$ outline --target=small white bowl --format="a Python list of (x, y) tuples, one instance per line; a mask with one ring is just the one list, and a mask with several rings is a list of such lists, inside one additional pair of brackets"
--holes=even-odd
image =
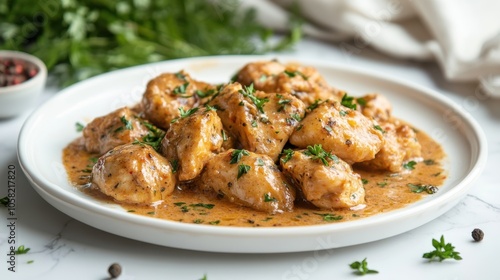
[(33, 77), (19, 84), (5, 87), (0, 87), (0, 118), (7, 118), (16, 116), (31, 108), (38, 98), (44, 88), (47, 77), (47, 70), (45, 65), (41, 60), (34, 56), (26, 53), (15, 51), (0, 51), (0, 58), (7, 58), (24, 60), (35, 65), (38, 69), (38, 73)]

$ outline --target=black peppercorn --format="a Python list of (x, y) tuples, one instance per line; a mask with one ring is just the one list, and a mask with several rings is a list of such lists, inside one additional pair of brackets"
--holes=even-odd
[(474, 240), (474, 241), (478, 242), (482, 240), (484, 236), (484, 232), (480, 229), (476, 228), (472, 231), (472, 236)]
[(108, 269), (108, 271), (112, 279), (119, 277), (122, 271), (121, 265), (117, 263), (113, 263)]

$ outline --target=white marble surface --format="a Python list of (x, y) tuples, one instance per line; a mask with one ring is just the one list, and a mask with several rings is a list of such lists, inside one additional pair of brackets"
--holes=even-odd
[[(172, 249), (148, 244), (115, 236), (88, 226), (60, 212), (47, 203), (31, 188), (18, 163), (16, 152), (17, 136), (29, 112), (12, 119), (0, 120), (0, 197), (7, 195), (8, 167), (14, 164), (16, 172), (16, 225), (15, 232), (16, 244), (31, 248), (28, 253), (16, 257), (15, 272), (9, 271), (9, 223), (7, 209), (0, 208), (0, 279), (108, 279), (107, 268), (113, 262), (121, 263), (124, 270), (120, 279), (176, 279), (197, 280), (206, 275), (208, 280), (253, 279), (358, 279), (347, 264), (367, 257), (369, 268), (378, 270), (380, 274), (364, 275), (368, 279), (500, 279), (500, 273), (496, 268), (500, 246), (500, 190), (499, 186), (500, 146), (500, 101), (484, 97), (474, 84), (451, 84), (445, 81), (436, 65), (429, 63), (406, 62), (385, 57), (365, 48), (357, 49), (305, 40), (298, 45), (291, 53), (300, 58), (320, 59), (339, 64), (348, 64), (368, 68), (435, 89), (451, 99), (474, 116), (484, 129), (489, 147), (489, 156), (487, 166), (468, 195), (446, 214), (421, 227), (394, 237), (371, 243), (326, 251), (285, 254), (219, 254)], [(427, 262), (422, 256), (423, 252), (432, 251), (431, 240), (442, 235), (454, 245), (463, 257), (462, 261)], [(470, 233), (475, 228), (481, 228), (485, 233), (485, 239), (479, 243), (473, 242)], [(38, 101), (39, 105), (56, 94), (56, 89), (48, 86), (42, 97)]]

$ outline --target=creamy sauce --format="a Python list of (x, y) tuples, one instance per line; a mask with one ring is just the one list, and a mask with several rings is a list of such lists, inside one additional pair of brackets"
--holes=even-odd
[[(305, 203), (296, 203), (294, 211), (271, 215), (224, 201), (211, 194), (197, 192), (188, 186), (181, 186), (174, 191), (171, 196), (160, 204), (152, 206), (145, 206), (125, 204), (121, 203), (122, 207), (131, 213), (187, 223), (248, 227), (260, 227), (297, 226), (321, 224), (350, 221), (401, 208), (431, 194), (424, 192), (417, 193), (407, 184), (441, 186), (447, 176), (442, 167), (441, 162), (445, 155), (441, 146), (427, 135), (419, 130), (417, 137), (422, 147), (422, 161), (417, 163), (412, 171), (406, 170), (400, 173), (377, 172), (354, 169), (363, 178), (366, 195), (366, 206), (362, 209), (353, 210), (349, 209), (339, 210), (320, 210)], [(115, 204), (119, 203), (108, 197), (90, 187), (90, 174), (93, 162), (97, 155), (86, 152), (81, 138), (74, 141), (63, 150), (63, 162), (68, 174), (70, 182), (82, 191), (100, 200)]]

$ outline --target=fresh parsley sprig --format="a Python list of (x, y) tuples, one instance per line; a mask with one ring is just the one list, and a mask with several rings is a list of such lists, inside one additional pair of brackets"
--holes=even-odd
[(432, 239), (432, 246), (436, 249), (433, 251), (431, 251), (423, 254), (423, 258), (429, 259), (430, 262), (437, 259), (437, 260), (441, 262), (446, 259), (462, 260), (460, 253), (455, 251), (455, 247), (450, 243), (446, 243), (443, 235), (441, 235), (441, 237), (439, 241), (435, 239)]
[(258, 98), (258, 97), (254, 95), (255, 91), (253, 84), (250, 84), (250, 86), (243, 86), (243, 89), (238, 91), (243, 95), (243, 96), (251, 100), (257, 108), (260, 113), (264, 113), (263, 106), (270, 100), (267, 98)]
[[(269, 40), (273, 32), (257, 22), (254, 10), (242, 7), (238, 1), (195, 1), (173, 0), (140, 1), (132, 0), (108, 1), (83, 0), (79, 1), (39, 1), (17, 0), (15, 1), (2, 1), (0, 8), (1, 27), (0, 38), (0, 49), (17, 50), (32, 53), (43, 60), (51, 73), (62, 84), (67, 85), (112, 70), (151, 62), (162, 61), (175, 58), (224, 54), (251, 54), (285, 50), (294, 45), (302, 36), (300, 19), (297, 12), (292, 11), (289, 25), (291, 31), (277, 42)], [(51, 10), (49, 14), (43, 14), (43, 22), (40, 21), (40, 12)]]
[(239, 150), (240, 149), (236, 149), (231, 153), (231, 157), (230, 164), (235, 164), (239, 162), (241, 160), (242, 156), (248, 156), (249, 154), (249, 152), (248, 151), (243, 149)]
[(325, 166), (329, 166), (329, 164), (327, 160), (328, 159), (332, 160), (334, 163), (338, 163), (339, 161), (338, 157), (328, 152), (323, 149), (321, 144), (316, 144), (313, 146), (307, 146), (307, 150), (306, 150), (302, 153), (304, 154), (311, 157), (311, 159), (315, 160), (319, 159)]
[(377, 274), (378, 272), (377, 270), (369, 269), (367, 266), (367, 258), (364, 258), (361, 262), (357, 261), (352, 263), (349, 265), (352, 269), (356, 270), (356, 273), (359, 275), (372, 274)]
[(342, 98), (341, 102), (341, 106), (342, 105), (345, 107), (355, 110), (357, 109), (357, 104), (353, 102), (355, 101), (354, 97), (350, 96), (346, 93), (345, 93)]

